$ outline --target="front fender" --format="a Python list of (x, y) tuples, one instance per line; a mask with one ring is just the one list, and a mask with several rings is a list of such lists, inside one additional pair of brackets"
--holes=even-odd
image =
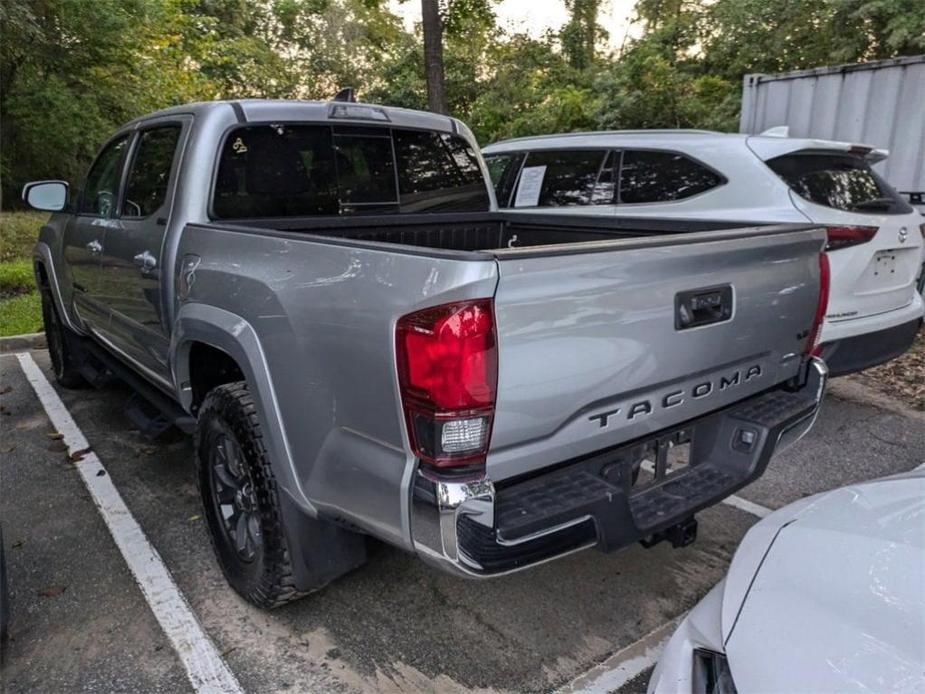
[(38, 241), (33, 248), (33, 266), (35, 273), (36, 285), (41, 286), (41, 277), (38, 272), (38, 266), (41, 264), (45, 271), (50, 290), (59, 316), (67, 328), (80, 335), (84, 335), (85, 331), (74, 322), (70, 313), (66, 308), (61, 293), (61, 289), (51, 247), (45, 241)]
[(315, 518), (318, 513), (305, 494), (299, 481), (275, 390), (263, 347), (256, 332), (249, 322), (240, 316), (223, 309), (200, 303), (187, 303), (180, 307), (171, 335), (172, 372), (179, 400), (185, 411), (191, 411), (193, 395), (191, 384), (189, 358), (192, 345), (199, 342), (221, 350), (233, 358), (241, 369), (252, 391), (264, 437), (277, 483), (301, 510)]

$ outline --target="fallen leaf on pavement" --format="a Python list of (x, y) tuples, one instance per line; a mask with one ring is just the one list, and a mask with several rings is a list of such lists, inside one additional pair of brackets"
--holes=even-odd
[(39, 597), (48, 598), (56, 597), (62, 594), (67, 588), (67, 586), (55, 585), (39, 590), (38, 593)]
[(64, 438), (64, 435), (58, 432), (51, 432), (46, 434), (46, 435), (49, 439), (56, 440), (60, 440)]
[(88, 448), (81, 449), (69, 454), (67, 460), (70, 462), (78, 462), (84, 458), (91, 451), (91, 447), (86, 447)]

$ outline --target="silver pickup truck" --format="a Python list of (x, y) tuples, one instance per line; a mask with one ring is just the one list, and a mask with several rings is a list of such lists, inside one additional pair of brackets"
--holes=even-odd
[(61, 386), (99, 385), (115, 374), (135, 389), (125, 411), (150, 436), (172, 425), (193, 434), (204, 510), (218, 560), (231, 585), (252, 603), (271, 608), (313, 590), (366, 561), (366, 535), (381, 539), (461, 576), (494, 576), (593, 546), (609, 551), (637, 542), (687, 544), (696, 536), (695, 515), (761, 475), (773, 454), (810, 429), (827, 380), (825, 365), (813, 355), (828, 288), (823, 228), (630, 219), (574, 223), (557, 216), (506, 215), (495, 208), (487, 172), (470, 131), (457, 120), (432, 114), (347, 102), (230, 101), (186, 105), (143, 116), (120, 129), (101, 150), (77, 195), (59, 180), (27, 184), (23, 197), (34, 207), (55, 212), (41, 231), (34, 257), (52, 363)]

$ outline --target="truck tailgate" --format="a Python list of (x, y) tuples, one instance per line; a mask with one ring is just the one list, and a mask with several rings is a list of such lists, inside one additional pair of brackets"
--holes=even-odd
[(719, 231), (544, 248), (497, 250), (500, 277), (495, 298), (499, 353), (497, 404), (487, 467), (490, 478), (499, 480), (525, 474), (668, 428), (762, 391), (797, 375), (817, 305), (819, 285), (819, 255), (826, 237), (822, 228), (789, 226)]

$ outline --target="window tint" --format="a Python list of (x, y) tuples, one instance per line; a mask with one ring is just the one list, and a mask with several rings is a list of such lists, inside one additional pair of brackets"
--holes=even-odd
[(899, 214), (910, 213), (912, 209), (862, 158), (850, 155), (797, 152), (767, 161), (768, 166), (783, 179), (793, 191), (808, 201), (821, 205), (847, 211)]
[[(560, 150), (530, 152), (522, 169), (518, 192), (513, 205), (518, 207), (538, 205), (543, 207), (554, 206), (583, 205), (590, 203), (593, 189), (605, 158), (608, 153), (603, 150)], [(526, 194), (528, 186), (533, 187), (539, 180), (538, 197), (534, 194)]]
[(371, 134), (334, 134), (334, 147), (339, 201), (345, 211), (356, 211), (363, 206), (367, 211), (387, 209), (397, 207), (398, 201), (392, 143), (388, 130), (378, 131), (374, 129)]
[(616, 202), (615, 198), (616, 190), (615, 161), (619, 160), (620, 152), (610, 152), (601, 169), (600, 173), (592, 191), (591, 200), (591, 204), (612, 204)]
[(488, 209), (489, 200), (482, 173), (475, 153), (463, 139), (446, 134), (424, 131), (410, 131), (394, 130), (395, 150), (398, 163), (400, 200), (403, 211), (416, 211), (421, 210), (438, 211)]
[(179, 124), (142, 131), (139, 138), (133, 161), (128, 174), (122, 212), (124, 217), (147, 217), (157, 211), (165, 203), (172, 164), (181, 130)]
[(642, 203), (663, 202), (683, 199), (719, 186), (725, 182), (722, 177), (698, 163), (680, 154), (669, 152), (627, 150), (623, 152), (620, 174), (619, 195), (621, 203)]
[(439, 209), (488, 210), (488, 198), (475, 153), (462, 139), (450, 135), (376, 127), (256, 125), (238, 128), (228, 136), (221, 155), (213, 203), (213, 214), (219, 218), (302, 216), (366, 213), (432, 211)]
[[(243, 127), (235, 130), (227, 137), (220, 160), (213, 203), (214, 214), (221, 218), (273, 217), (337, 214), (339, 209), (331, 128), (321, 126), (305, 126), (293, 127), (260, 125)], [(349, 156), (345, 152), (345, 177), (349, 166)]]
[(99, 215), (107, 218), (113, 216), (120, 182), (122, 163), (129, 137), (125, 135), (108, 145), (100, 154), (88, 173), (79, 206), (79, 213), (84, 214)]
[(502, 208), (509, 207), (511, 203), (511, 196), (520, 168), (521, 163), (525, 155), (521, 152), (514, 153), (492, 154), (485, 156), (490, 178), (495, 190), (498, 206)]

